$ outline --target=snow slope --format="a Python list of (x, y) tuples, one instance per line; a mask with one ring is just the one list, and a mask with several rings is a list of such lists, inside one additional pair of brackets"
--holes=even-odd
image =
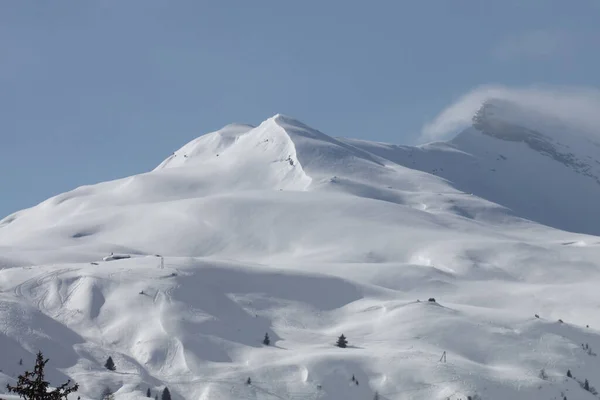
[[(498, 138), (519, 111), (501, 103), (488, 119), (502, 126), (482, 127), (480, 121), (453, 141), (412, 148), (330, 137), (288, 117), (277, 114), (256, 127), (234, 124), (189, 142), (149, 173), (76, 189), (0, 220), (0, 388), (32, 364), (38, 348), (50, 359), (49, 378), (56, 384), (70, 377), (79, 383), (81, 399), (98, 399), (106, 386), (120, 399), (144, 398), (147, 387), (155, 394), (167, 385), (175, 399), (370, 399), (377, 393), (381, 399), (464, 399), (475, 394), (484, 399), (562, 399), (561, 392), (573, 400), (595, 398), (564, 375), (569, 368), (575, 377), (596, 385), (600, 362), (593, 352), (600, 348), (598, 298), (600, 239), (593, 235), (593, 217), (584, 218), (579, 198), (565, 205), (543, 196), (562, 194), (557, 184), (595, 196), (594, 181), (549, 149), (539, 152), (539, 142)], [(505, 157), (503, 173), (482, 172), (497, 159), (492, 149)], [(351, 346), (343, 350), (333, 345), (342, 332)], [(102, 367), (110, 355), (118, 368), (113, 372)], [(546, 139), (547, 144), (562, 140), (555, 129)], [(553, 175), (550, 183), (539, 176), (546, 166)], [(532, 202), (540, 200), (547, 211), (538, 213)], [(538, 124), (540, 117), (525, 114), (522, 119)], [(576, 234), (537, 223), (568, 229), (570, 222)], [(271, 346), (261, 344), (266, 332), (271, 338)], [(528, 159), (530, 170), (518, 170)], [(574, 158), (588, 154), (573, 150)], [(538, 377), (543, 368), (548, 378)]]

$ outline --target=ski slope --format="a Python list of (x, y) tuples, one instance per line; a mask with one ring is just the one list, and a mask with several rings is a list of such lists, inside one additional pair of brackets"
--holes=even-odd
[[(108, 386), (119, 400), (143, 398), (149, 387), (154, 395), (167, 386), (174, 399), (373, 399), (463, 399), (476, 395), (483, 399), (594, 399), (566, 374), (569, 369), (576, 378), (598, 385), (600, 343), (597, 288), (600, 281), (600, 238), (593, 235), (598, 214), (591, 206), (598, 199), (594, 171), (577, 161), (596, 157), (582, 135), (560, 136), (562, 131), (539, 116), (512, 109), (509, 103), (483, 107), (485, 116), (451, 142), (409, 147), (331, 137), (280, 114), (256, 126), (233, 124), (189, 142), (147, 174), (75, 189), (0, 220), (0, 387), (14, 383), (17, 375), (31, 366), (39, 349), (50, 359), (48, 376), (55, 385), (70, 378), (79, 383), (81, 399), (98, 399)], [(572, 158), (556, 150), (558, 142), (570, 145)], [(531, 139), (525, 128), (543, 135), (543, 146)], [(350, 340), (344, 350), (334, 345), (341, 333)], [(117, 364), (114, 372), (102, 367), (110, 355)], [(501, 132), (516, 132), (526, 136), (505, 138)], [(266, 332), (272, 345), (261, 344)]]

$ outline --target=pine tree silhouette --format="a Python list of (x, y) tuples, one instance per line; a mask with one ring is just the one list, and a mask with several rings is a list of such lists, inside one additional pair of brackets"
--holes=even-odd
[(264, 345), (269, 346), (270, 344), (270, 339), (268, 333), (266, 333), (264, 338), (263, 343)]
[(152, 397), (150, 388), (148, 388), (146, 393), (146, 397), (150, 398)]
[(348, 343), (348, 342), (344, 335), (342, 334), (338, 339), (336, 345), (341, 348), (346, 348)]
[(114, 371), (116, 370), (116, 367), (112, 358), (112, 357), (109, 356), (104, 366), (109, 370)]
[(588, 391), (590, 391), (590, 388), (589, 383), (587, 379), (585, 379), (584, 385), (584, 389)]
[(162, 393), (161, 400), (171, 400), (171, 397), (169, 389), (166, 386)]
[(40, 350), (37, 354), (35, 367), (33, 372), (25, 371), (23, 375), (19, 375), (16, 386), (6, 385), (7, 389), (9, 393), (14, 393), (25, 400), (55, 400), (66, 399), (69, 394), (77, 391), (79, 386), (75, 383), (73, 386), (69, 386), (71, 383), (70, 379), (64, 384), (49, 392), (49, 382), (44, 380), (45, 374), (44, 369), (49, 359), (44, 360), (43, 355)]
[(572, 378), (573, 378), (572, 374), (570, 370), (570, 368), (567, 372), (567, 377)]

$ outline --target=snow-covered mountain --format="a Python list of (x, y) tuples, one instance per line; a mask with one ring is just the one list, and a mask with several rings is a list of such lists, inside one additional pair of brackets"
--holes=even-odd
[[(596, 316), (600, 250), (593, 205), (599, 197), (597, 148), (590, 136), (506, 102), (490, 101), (474, 116), (474, 125), (450, 142), (411, 147), (333, 138), (288, 117), (277, 115), (256, 126), (234, 124), (191, 141), (147, 174), (75, 189), (0, 220), (0, 382), (3, 386), (30, 365), (38, 348), (50, 359), (49, 377), (55, 384), (69, 376), (79, 382), (81, 399), (98, 398), (106, 386), (116, 393), (116, 399), (140, 398), (168, 386), (175, 399), (370, 399), (377, 393), (380, 399), (462, 399), (477, 395), (484, 399), (563, 399), (589, 399), (594, 397), (565, 375), (570, 368), (575, 378), (597, 384), (600, 317)], [(334, 345), (340, 334), (347, 336), (350, 347), (343, 349)], [(116, 372), (102, 367), (110, 355), (116, 363)], [(271, 338), (269, 347), (261, 343), (266, 332)], [(112, 253), (129, 257), (113, 260)]]
[(594, 138), (594, 133), (582, 132), (551, 115), (542, 115), (535, 111), (503, 100), (488, 100), (473, 117), (473, 125), (449, 142), (433, 143), (417, 147), (402, 146), (353, 140), (344, 141), (398, 164), (446, 178), (456, 189), (476, 195), (506, 207), (519, 216), (560, 229), (597, 235), (600, 231), (598, 204), (600, 200), (600, 142)]

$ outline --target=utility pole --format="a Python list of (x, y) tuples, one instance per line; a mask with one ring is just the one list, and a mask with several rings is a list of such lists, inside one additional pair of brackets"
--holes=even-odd
[(446, 351), (444, 351), (439, 361), (439, 362), (443, 362), (446, 363)]

